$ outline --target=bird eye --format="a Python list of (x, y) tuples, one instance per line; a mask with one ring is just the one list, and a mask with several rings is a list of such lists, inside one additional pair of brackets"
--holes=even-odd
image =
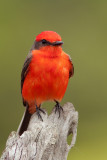
[(42, 44), (46, 44), (48, 42), (44, 39), (42, 39)]

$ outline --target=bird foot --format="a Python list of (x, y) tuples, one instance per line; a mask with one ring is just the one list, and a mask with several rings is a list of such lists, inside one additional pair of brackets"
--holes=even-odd
[(63, 108), (62, 107), (58, 101), (54, 101), (56, 102), (55, 108), (56, 106), (55, 110), (55, 114), (57, 112), (59, 113), (59, 117), (60, 119), (61, 110), (63, 113)]
[(44, 110), (43, 110), (39, 107), (36, 105), (36, 112), (38, 116), (38, 118), (42, 121), (43, 121), (42, 117), (40, 113), (41, 112), (44, 114), (46, 114)]

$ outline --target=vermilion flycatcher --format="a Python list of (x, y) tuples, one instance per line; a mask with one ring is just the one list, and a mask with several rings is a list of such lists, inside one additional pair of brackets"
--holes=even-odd
[(61, 37), (56, 32), (50, 31), (44, 31), (39, 34), (36, 38), (32, 47), (26, 59), (22, 70), (21, 77), (21, 90), (23, 101), (24, 106), (26, 106), (26, 110), (24, 118), (19, 131), (19, 135), (20, 135), (27, 129), (28, 125), (31, 115), (35, 112), (37, 112), (38, 117), (42, 119), (42, 118), (39, 111), (44, 112), (40, 107), (43, 102), (50, 100), (52, 100), (56, 102), (56, 111), (58, 111), (60, 117), (60, 111), (62, 108), (59, 103), (62, 99), (65, 93), (68, 84), (69, 78), (73, 75), (74, 71), (74, 69), (70, 56), (65, 53), (62, 49), (62, 45), (63, 43)]

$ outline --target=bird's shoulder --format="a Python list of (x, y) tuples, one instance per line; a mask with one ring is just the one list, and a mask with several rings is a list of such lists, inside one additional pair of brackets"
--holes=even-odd
[(71, 58), (69, 54), (68, 54), (63, 51), (62, 54), (63, 60), (64, 58), (66, 62), (67, 61), (68, 66), (69, 70), (69, 78), (73, 76), (74, 72), (74, 66)]

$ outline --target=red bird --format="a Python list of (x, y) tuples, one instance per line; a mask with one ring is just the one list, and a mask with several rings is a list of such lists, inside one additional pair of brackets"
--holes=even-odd
[(44, 31), (37, 35), (36, 39), (26, 59), (22, 70), (21, 77), (21, 90), (23, 101), (24, 106), (26, 106), (26, 112), (23, 121), (19, 130), (19, 135), (20, 135), (27, 129), (28, 125), (31, 115), (35, 112), (37, 112), (38, 117), (42, 119), (42, 118), (39, 111), (44, 112), (40, 107), (43, 102), (50, 100), (52, 100), (56, 102), (56, 111), (58, 111), (60, 117), (60, 111), (62, 108), (59, 103), (62, 99), (65, 93), (68, 84), (69, 78), (73, 75), (74, 71), (74, 69), (70, 56), (63, 51), (62, 49), (62, 45), (63, 43), (61, 37), (56, 32), (50, 31)]

